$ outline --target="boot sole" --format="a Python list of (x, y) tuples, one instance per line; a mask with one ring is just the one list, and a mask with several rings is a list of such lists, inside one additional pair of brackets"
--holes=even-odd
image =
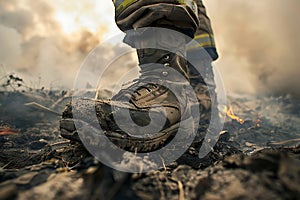
[[(160, 132), (155, 134), (151, 137), (143, 138), (134, 137), (124, 133), (113, 132), (109, 131), (102, 131), (108, 139), (119, 148), (128, 151), (133, 152), (144, 153), (154, 151), (162, 148), (168, 144), (175, 136), (179, 128), (180, 123), (176, 123), (170, 127)], [(88, 140), (88, 145), (101, 146), (105, 146), (104, 142), (105, 140), (100, 141), (99, 136), (101, 139), (98, 129), (91, 125), (81, 120), (65, 119), (61, 119), (60, 124), (61, 136), (72, 141), (76, 141), (77, 142), (82, 143), (81, 139), (79, 136), (78, 132), (76, 129), (75, 125), (84, 125), (82, 127), (89, 127), (78, 131), (83, 134), (80, 135), (82, 138), (86, 135), (90, 136), (93, 135), (97, 138), (87, 140), (84, 137), (85, 144)], [(177, 144), (181, 142), (183, 146), (188, 136), (190, 138), (191, 129), (187, 127), (187, 134), (185, 134), (186, 138), (180, 138), (180, 141), (176, 142)], [(173, 146), (172, 148), (177, 148)]]

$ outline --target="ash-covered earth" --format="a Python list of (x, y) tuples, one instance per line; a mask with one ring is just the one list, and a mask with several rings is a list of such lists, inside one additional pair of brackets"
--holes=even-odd
[(196, 156), (198, 150), (191, 148), (174, 164), (161, 169), (142, 174), (130, 174), (116, 171), (105, 166), (96, 160), (79, 144), (73, 143), (62, 138), (59, 131), (59, 115), (63, 110), (66, 104), (76, 92), (54, 91), (39, 90), (9, 91), (0, 91), (0, 199), (181, 199), (298, 199), (300, 195), (300, 108), (289, 96), (279, 97), (266, 97), (260, 98), (249, 96), (230, 96), (226, 108), (231, 108), (232, 114), (243, 121), (227, 118), (223, 133), (212, 152), (200, 161)]

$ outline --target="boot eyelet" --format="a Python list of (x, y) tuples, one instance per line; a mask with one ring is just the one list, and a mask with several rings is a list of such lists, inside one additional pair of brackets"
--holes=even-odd
[(167, 54), (164, 58), (166, 59), (164, 60), (169, 60), (170, 58), (169, 54), (168, 56)]
[(163, 74), (162, 75), (166, 77), (166, 75), (167, 77), (169, 73), (165, 71), (161, 73)]
[(165, 63), (164, 66), (165, 67), (170, 67), (170, 64), (169, 63)]

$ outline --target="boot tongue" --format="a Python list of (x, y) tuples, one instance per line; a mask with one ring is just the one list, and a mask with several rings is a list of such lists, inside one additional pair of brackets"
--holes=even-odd
[(140, 66), (140, 74), (141, 72), (140, 79), (154, 80), (158, 79), (176, 82), (182, 82), (188, 80), (187, 70), (187, 63), (183, 55), (181, 55), (179, 51), (177, 54), (163, 50), (157, 49), (141, 49), (137, 50)]

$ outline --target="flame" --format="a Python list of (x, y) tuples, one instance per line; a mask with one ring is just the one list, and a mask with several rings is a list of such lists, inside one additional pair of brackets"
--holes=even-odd
[(19, 132), (16, 130), (12, 129), (8, 127), (0, 127), (0, 135), (9, 135), (16, 134)]
[(233, 110), (233, 108), (230, 104), (228, 108), (225, 104), (223, 110), (225, 112), (228, 117), (240, 123), (240, 124), (244, 124), (245, 121), (241, 118), (236, 115)]
[(262, 116), (260, 112), (257, 114), (257, 118), (256, 125), (257, 127), (261, 127), (262, 120), (261, 119)]

